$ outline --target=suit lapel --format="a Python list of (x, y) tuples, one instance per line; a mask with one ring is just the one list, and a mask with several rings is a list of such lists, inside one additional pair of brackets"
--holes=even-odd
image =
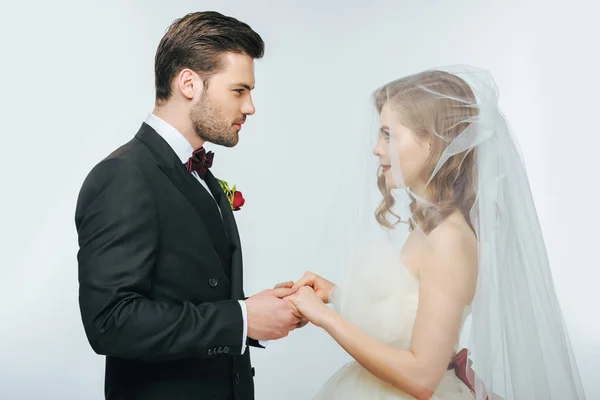
[(222, 214), (224, 226), (231, 244), (232, 251), (231, 272), (232, 298), (237, 299), (243, 299), (243, 269), (241, 243), (237, 226), (234, 215), (229, 202), (215, 177), (209, 170), (205, 178), (206, 182), (218, 203)]
[(144, 123), (136, 136), (137, 138), (145, 143), (153, 153), (157, 159), (159, 166), (179, 190), (187, 199), (200, 217), (204, 226), (209, 234), (225, 269), (229, 273), (228, 263), (230, 256), (230, 249), (224, 226), (218, 208), (210, 194), (206, 192), (205, 188), (188, 172), (177, 156), (166, 142), (148, 125)]

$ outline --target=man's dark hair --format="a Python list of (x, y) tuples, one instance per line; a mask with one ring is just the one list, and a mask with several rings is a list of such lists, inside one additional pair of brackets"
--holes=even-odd
[(157, 102), (169, 100), (171, 93), (171, 83), (174, 77), (184, 68), (188, 68), (199, 74), (206, 84), (209, 78), (224, 68), (223, 55), (227, 52), (233, 52), (247, 55), (255, 59), (263, 58), (264, 52), (264, 43), (261, 37), (246, 24), (234, 18), (212, 11), (191, 13), (173, 22), (159, 44), (155, 58), (155, 75), (156, 97)]

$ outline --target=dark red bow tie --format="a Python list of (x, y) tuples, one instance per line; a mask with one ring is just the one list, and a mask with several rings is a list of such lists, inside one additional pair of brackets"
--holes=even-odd
[(214, 157), (214, 153), (212, 151), (207, 153), (205, 149), (201, 147), (193, 153), (185, 165), (188, 172), (196, 171), (203, 180), (208, 170), (212, 165)]

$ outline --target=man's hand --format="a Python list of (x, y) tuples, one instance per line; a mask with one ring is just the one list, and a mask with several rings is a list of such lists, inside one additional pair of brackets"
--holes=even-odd
[[(286, 281), (288, 282), (284, 282), (277, 284), (274, 288), (274, 289), (283, 288), (292, 288), (295, 282), (291, 281)], [(297, 328), (301, 328), (305, 326), (310, 322), (306, 317), (302, 316), (300, 321), (298, 322), (297, 327)]]
[(294, 282), (292, 281), (286, 281), (288, 282), (284, 282), (277, 284), (274, 288), (274, 289), (283, 288), (292, 288), (294, 284)]
[(247, 312), (248, 330), (248, 336), (256, 340), (276, 340), (287, 336), (290, 332), (298, 327), (301, 320), (301, 316), (294, 305), (282, 298), (295, 294), (294, 293), (298, 290), (290, 288), (277, 288), (261, 292), (245, 300)]
[(327, 280), (322, 277), (311, 272), (307, 271), (302, 278), (293, 285), (291, 289), (298, 289), (304, 286), (310, 286), (321, 300), (323, 303), (328, 304), (329, 302), (329, 294), (335, 285), (335, 284)]

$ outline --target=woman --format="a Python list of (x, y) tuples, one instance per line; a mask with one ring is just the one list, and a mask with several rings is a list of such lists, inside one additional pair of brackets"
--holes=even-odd
[[(522, 162), (505, 121), (497, 106), (497, 88), (487, 72), (468, 67), (455, 67), (447, 71), (437, 70), (427, 71), (388, 83), (377, 91), (374, 97), (381, 131), (374, 152), (381, 164), (378, 183), (383, 198), (375, 217), (382, 227), (394, 231), (408, 225), (409, 233), (398, 254), (392, 241), (375, 246), (348, 276), (347, 282), (338, 286), (308, 271), (295, 285), (299, 291), (288, 298), (308, 320), (327, 331), (354, 359), (334, 375), (317, 395), (316, 399), (492, 399), (580, 399), (584, 396), (552, 284), (546, 253)], [(404, 222), (393, 209), (396, 189), (404, 189), (410, 200), (410, 217)], [(468, 350), (459, 351), (458, 342), (465, 319), (472, 316)]]

